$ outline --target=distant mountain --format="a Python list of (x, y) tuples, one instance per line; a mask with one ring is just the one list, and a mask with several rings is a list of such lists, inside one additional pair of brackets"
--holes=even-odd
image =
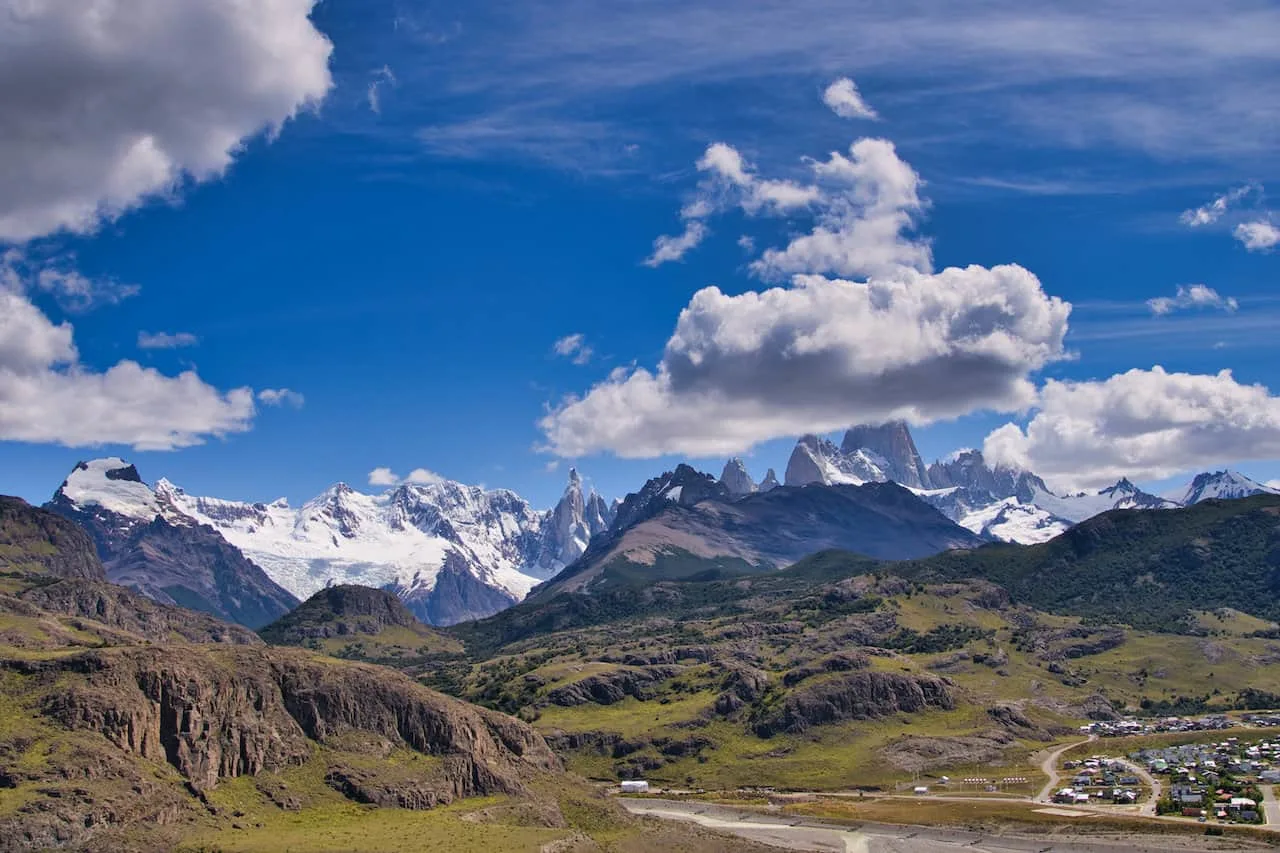
[[(880, 559), (904, 559), (956, 548), (976, 547), (984, 540), (952, 522), (910, 491), (892, 483), (871, 483), (859, 486), (813, 484), (805, 487), (781, 487), (732, 500), (717, 481), (684, 465), (676, 470), (649, 482), (641, 493), (628, 496), (614, 531), (594, 542), (582, 559), (533, 593), (539, 600), (563, 591), (580, 591), (612, 582), (642, 582), (704, 573), (718, 568), (739, 571), (771, 571), (788, 565), (819, 549), (842, 548)], [(690, 498), (689, 484), (696, 484), (704, 490), (701, 499)], [(628, 507), (645, 507), (645, 512), (628, 513)]]
[(142, 481), (135, 467), (116, 457), (79, 463), (45, 507), (80, 525), (92, 538), (105, 569), (107, 580), (136, 590), (161, 603), (182, 606), (255, 628), (274, 620), (297, 605), (297, 600), (211, 527), (178, 511)]
[[(403, 484), (378, 495), (364, 494), (340, 482), (295, 510), (283, 499), (266, 504), (193, 496), (163, 478), (153, 488), (144, 483), (134, 467), (117, 458), (82, 463), (55, 496), (50, 507), (80, 523), (93, 537), (113, 579), (164, 600), (172, 600), (259, 628), (327, 585), (353, 583), (394, 591), (419, 618), (432, 624), (448, 624), (494, 613), (520, 600), (537, 582), (549, 578), (582, 555), (591, 539), (609, 528), (617, 511), (593, 491), (586, 492), (579, 473), (571, 468), (565, 492), (554, 509), (541, 513), (510, 490), (486, 490), (449, 481), (424, 485)], [(198, 591), (171, 591), (184, 586), (183, 563), (197, 539), (202, 552), (220, 564), (233, 565), (277, 601), (257, 609), (253, 593), (238, 604), (205, 601), (215, 593), (208, 583)]]
[(1082, 521), (1114, 509), (1169, 509), (1211, 498), (1238, 498), (1258, 494), (1276, 494), (1280, 491), (1230, 471), (1201, 474), (1187, 487), (1165, 497), (1145, 492), (1126, 478), (1103, 490), (1055, 494), (1037, 474), (998, 465), (990, 466), (979, 449), (962, 449), (925, 467), (907, 425), (901, 421), (880, 425), (859, 425), (848, 428), (840, 447), (820, 436), (806, 435), (798, 439), (786, 470), (786, 485), (795, 486), (810, 484), (853, 484), (892, 481), (909, 488), (961, 526), (988, 539), (1026, 544), (1042, 543)]
[(1178, 507), (1179, 503), (1145, 492), (1125, 478), (1112, 486), (1095, 492), (1082, 492), (1060, 496), (1038, 487), (1035, 491), (1032, 503), (1073, 523), (1077, 523), (1113, 509), (1170, 509)]
[(1190, 484), (1169, 497), (1179, 504), (1190, 505), (1209, 499), (1235, 499), (1262, 494), (1280, 494), (1280, 490), (1257, 482), (1239, 473), (1225, 470), (1213, 473), (1203, 473), (1196, 476)]

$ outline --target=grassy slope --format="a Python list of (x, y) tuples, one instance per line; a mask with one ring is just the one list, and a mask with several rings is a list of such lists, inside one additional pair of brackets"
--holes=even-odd
[[(633, 757), (655, 758), (663, 764), (643, 774), (654, 781), (711, 788), (751, 785), (824, 789), (901, 784), (911, 776), (885, 759), (906, 739), (971, 737), (997, 730), (985, 709), (999, 702), (1020, 704), (1040, 729), (1065, 732), (1082, 723), (1081, 702), (1100, 693), (1117, 706), (1137, 709), (1140, 703), (1208, 693), (1212, 702), (1232, 702), (1245, 687), (1280, 693), (1280, 659), (1267, 639), (1246, 635), (1268, 623), (1242, 613), (1196, 613), (1207, 636), (1100, 625), (1098, 619), (1036, 611), (1025, 605), (984, 602), (981, 583), (924, 583), (893, 578), (894, 568), (849, 555), (827, 552), (776, 574), (724, 577), (615, 590), (603, 596), (562, 596), (457, 629), (475, 655), (475, 661), (449, 674), (454, 693), (525, 716), (544, 732), (612, 733), (640, 743), (702, 736), (714, 744), (694, 754), (672, 758), (649, 746), (620, 759), (606, 749), (584, 748), (568, 752), (570, 767), (590, 777), (614, 780)], [(951, 680), (962, 699), (959, 710), (819, 726), (801, 735), (758, 739), (742, 721), (721, 719), (709, 711), (721, 686), (715, 666), (684, 660), (682, 673), (655, 686), (646, 700), (629, 697), (614, 705), (548, 706), (547, 693), (584, 678), (625, 668), (617, 661), (687, 645), (710, 645), (723, 660), (745, 653), (778, 684), (785, 672), (832, 653), (833, 641), (870, 617), (891, 617), (892, 627), (873, 642), (894, 645), (905, 630), (926, 638), (942, 626), (968, 640), (936, 650), (908, 654), (901, 649), (870, 659), (872, 668), (922, 675), (940, 674)], [(1030, 759), (1045, 743), (1020, 735), (990, 763), (940, 758), (928, 772), (953, 776), (1038, 776)], [(1090, 641), (1111, 629), (1121, 632), (1119, 646), (1072, 657), (1052, 654), (1075, 641), (1057, 637), (1079, 631)], [(1048, 560), (1022, 549), (994, 548), (979, 555), (961, 555), (970, 567), (1017, 556), (1019, 572)], [(799, 626), (799, 634), (742, 638), (726, 633), (745, 624), (775, 625), (790, 622)], [(1244, 508), (1252, 526), (1272, 520), (1269, 501)], [(1200, 523), (1210, 528), (1232, 514), (1210, 505)], [(907, 566), (914, 576), (937, 579), (932, 560)], [(832, 593), (860, 582), (867, 588), (853, 600)], [(850, 578), (868, 570), (877, 572), (883, 580)], [(1050, 637), (1039, 646), (1028, 642), (1028, 635)]]

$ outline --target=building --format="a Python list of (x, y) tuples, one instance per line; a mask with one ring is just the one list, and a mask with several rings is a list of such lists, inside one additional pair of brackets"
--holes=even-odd
[(620, 788), (623, 793), (643, 793), (648, 792), (650, 787), (648, 781), (638, 780), (626, 780), (621, 782)]

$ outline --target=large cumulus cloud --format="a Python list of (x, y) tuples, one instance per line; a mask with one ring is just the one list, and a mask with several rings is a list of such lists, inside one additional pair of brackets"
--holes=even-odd
[(1122, 477), (1158, 479), (1189, 471), (1246, 460), (1280, 458), (1280, 401), (1265, 386), (1240, 383), (1226, 370), (1213, 374), (1170, 373), (1158, 366), (1148, 370), (1134, 369), (1100, 381), (1046, 382), (1034, 415), (1024, 427), (1009, 423), (987, 436), (983, 451), (993, 461), (1036, 471), (1050, 481), (1076, 486), (1105, 486)]
[(567, 457), (607, 451), (630, 458), (676, 453), (698, 456), (738, 453), (761, 441), (811, 430), (834, 430), (850, 423), (904, 418), (917, 423), (960, 415), (978, 408), (1020, 410), (1036, 399), (1028, 374), (1062, 357), (1070, 305), (1046, 295), (1037, 277), (1019, 266), (970, 267), (929, 274), (902, 269), (898, 275), (859, 282), (801, 275), (789, 286), (731, 296), (712, 286), (699, 291), (681, 313), (658, 369), (619, 370), (579, 398), (569, 398), (541, 421), (550, 450)]
[(170, 377), (126, 359), (101, 373), (81, 363), (70, 323), (54, 324), (23, 295), (0, 289), (0, 440), (53, 443), (79, 447), (106, 444), (128, 444), (140, 450), (167, 450), (202, 443), (206, 438), (248, 430), (255, 411), (253, 392), (246, 387), (222, 393), (189, 371)]
[(23, 241), (61, 230), (85, 232), (156, 194), (166, 193), (186, 179), (205, 180), (226, 170), (246, 137), (278, 127), (300, 109), (323, 98), (332, 84), (327, 62), (333, 45), (308, 20), (315, 0), (0, 0), (0, 223), (0, 240)]

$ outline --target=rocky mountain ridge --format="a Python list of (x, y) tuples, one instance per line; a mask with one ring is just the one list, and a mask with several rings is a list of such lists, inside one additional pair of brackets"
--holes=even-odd
[[(815, 434), (800, 437), (789, 459), (784, 483), (789, 486), (855, 484), (892, 481), (911, 489), (960, 525), (989, 540), (1032, 544), (1047, 541), (1078, 523), (1112, 509), (1169, 509), (1216, 497), (1229, 498), (1278, 492), (1237, 473), (1226, 471), (1198, 475), (1186, 488), (1164, 498), (1142, 490), (1126, 478), (1104, 490), (1056, 494), (1037, 474), (988, 463), (980, 450), (963, 449), (925, 466), (906, 423), (897, 421), (879, 425), (858, 425), (848, 428), (840, 445)], [(721, 481), (733, 496), (745, 495), (741, 485), (752, 481), (742, 460), (730, 460)]]

